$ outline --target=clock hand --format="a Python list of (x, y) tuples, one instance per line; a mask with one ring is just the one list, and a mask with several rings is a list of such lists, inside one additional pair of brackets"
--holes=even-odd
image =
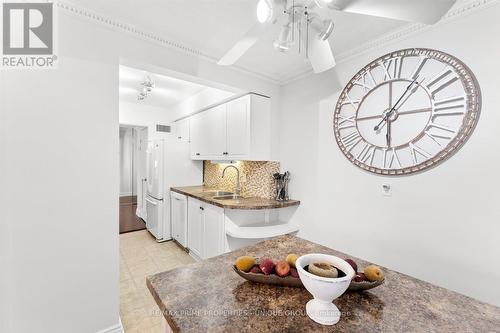
[[(413, 81), (407, 86), (404, 92), (396, 102), (392, 108), (390, 110), (384, 117), (381, 122), (374, 127), (374, 131), (378, 131), (379, 128), (382, 123), (389, 118), (396, 109), (400, 107), (399, 103), (401, 102), (406, 95), (411, 89), (414, 84), (418, 78), (418, 74)], [(406, 102), (406, 101), (409, 97), (405, 99), (403, 103)], [(417, 90), (413, 90), (412, 93), (415, 91)], [(411, 96), (411, 95), (412, 94), (408, 95)]]
[[(413, 81), (408, 85), (404, 92), (396, 102), (389, 112), (390, 113), (395, 110), (395, 109), (399, 107), (399, 104), (401, 101), (411, 89), (414, 84), (418, 78), (418, 74)], [(406, 98), (405, 102), (407, 100)]]
[[(428, 107), (430, 108), (426, 108), (411, 110), (406, 111), (398, 112), (398, 115), (414, 114), (415, 113), (427, 112), (432, 111), (432, 108)], [(383, 115), (375, 115), (371, 116), (367, 116), (365, 117), (356, 118), (356, 121), (361, 121), (375, 119), (382, 118), (385, 116)]]
[(387, 113), (379, 123), (374, 127), (374, 131), (378, 131), (378, 130), (382, 124), (383, 123), (388, 120), (388, 116), (390, 113), (391, 112)]
[(391, 121), (388, 117), (387, 122), (387, 128), (386, 137), (387, 147), (390, 148), (391, 144)]

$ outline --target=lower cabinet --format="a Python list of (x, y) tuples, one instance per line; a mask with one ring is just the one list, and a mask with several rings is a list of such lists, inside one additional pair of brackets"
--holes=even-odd
[(180, 244), (184, 247), (187, 247), (187, 196), (174, 192), (170, 192), (170, 199), (171, 208), (170, 212), (171, 214), (172, 234), (172, 238), (176, 240)]
[(193, 256), (199, 259), (206, 259), (224, 253), (224, 238), (225, 234), (224, 229), (224, 209), (213, 205), (208, 204), (196, 199), (188, 197), (188, 207), (187, 211), (188, 217), (188, 247)]

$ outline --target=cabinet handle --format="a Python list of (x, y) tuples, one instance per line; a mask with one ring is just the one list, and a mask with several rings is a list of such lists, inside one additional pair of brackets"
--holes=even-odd
[(200, 206), (200, 208), (199, 206), (200, 210), (204, 210), (204, 208)]
[(178, 135), (178, 139), (181, 139), (183, 137), (179, 136)]
[(196, 156), (200, 156), (200, 153), (196, 153)]

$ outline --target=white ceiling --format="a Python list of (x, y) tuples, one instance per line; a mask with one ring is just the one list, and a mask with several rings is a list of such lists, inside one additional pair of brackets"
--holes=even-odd
[[(138, 69), (121, 65), (119, 70), (120, 80), (120, 100), (127, 102), (136, 103), (165, 108), (173, 108), (190, 97), (206, 90), (210, 90), (219, 91), (217, 89), (191, 82)], [(146, 99), (140, 101), (136, 98), (142, 87), (140, 83), (144, 81), (148, 75), (155, 85), (150, 94)]]
[[(219, 58), (256, 22), (255, 13), (256, 0), (101, 0), (97, 1), (79, 0), (71, 0), (74, 4), (94, 11), (100, 14), (189, 47), (213, 58)], [(283, 81), (309, 70), (311, 66), (305, 61), (303, 56), (291, 51), (285, 54), (277, 52), (272, 46), (272, 42), (278, 35), (279, 26), (275, 26), (235, 64), (239, 67), (270, 77), (277, 81)], [(373, 39), (402, 27), (408, 23), (389, 19), (324, 10), (324, 17), (334, 18), (335, 28), (330, 40), (334, 55), (339, 55)]]

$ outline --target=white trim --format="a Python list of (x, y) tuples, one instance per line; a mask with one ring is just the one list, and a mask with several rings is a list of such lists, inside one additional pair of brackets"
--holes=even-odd
[[(466, 2), (461, 6), (449, 12), (435, 25), (413, 24), (408, 24), (401, 28), (383, 35), (380, 37), (362, 44), (355, 48), (336, 55), (337, 64), (348, 61), (355, 57), (373, 50), (381, 48), (409, 37), (417, 33), (424, 31), (469, 14), (474, 11), (487, 8), (494, 5), (498, 4), (500, 0), (471, 0)], [(195, 48), (139, 29), (132, 25), (109, 18), (85, 8), (79, 7), (63, 0), (56, 2), (57, 7), (70, 13), (84, 18), (94, 23), (104, 25), (117, 31), (128, 33), (145, 40), (154, 42), (163, 46), (198, 57), (212, 63), (217, 63), (218, 59)], [(302, 70), (290, 75), (282, 77), (275, 77), (268, 74), (254, 71), (233, 65), (230, 68), (238, 72), (255, 77), (274, 84), (285, 85), (313, 74), (312, 69), (306, 71)]]
[[(194, 48), (175, 41), (170, 40), (146, 31), (141, 30), (130, 24), (122, 22), (116, 20), (102, 15), (89, 9), (85, 8), (63, 1), (57, 1), (55, 3), (57, 7), (74, 15), (79, 16), (93, 23), (104, 25), (116, 31), (128, 33), (147, 41), (153, 42), (177, 51), (180, 51), (207, 61), (213, 63), (218, 63), (218, 58), (206, 54), (201, 51)], [(229, 68), (238, 72), (255, 77), (262, 80), (275, 84), (279, 84), (280, 81), (266, 74), (248, 70), (234, 65)]]
[(131, 192), (120, 192), (120, 197), (131, 196), (134, 194)]
[(95, 333), (125, 333), (125, 331), (122, 324), (121, 318), (119, 316), (119, 323), (117, 324), (97, 332)]

